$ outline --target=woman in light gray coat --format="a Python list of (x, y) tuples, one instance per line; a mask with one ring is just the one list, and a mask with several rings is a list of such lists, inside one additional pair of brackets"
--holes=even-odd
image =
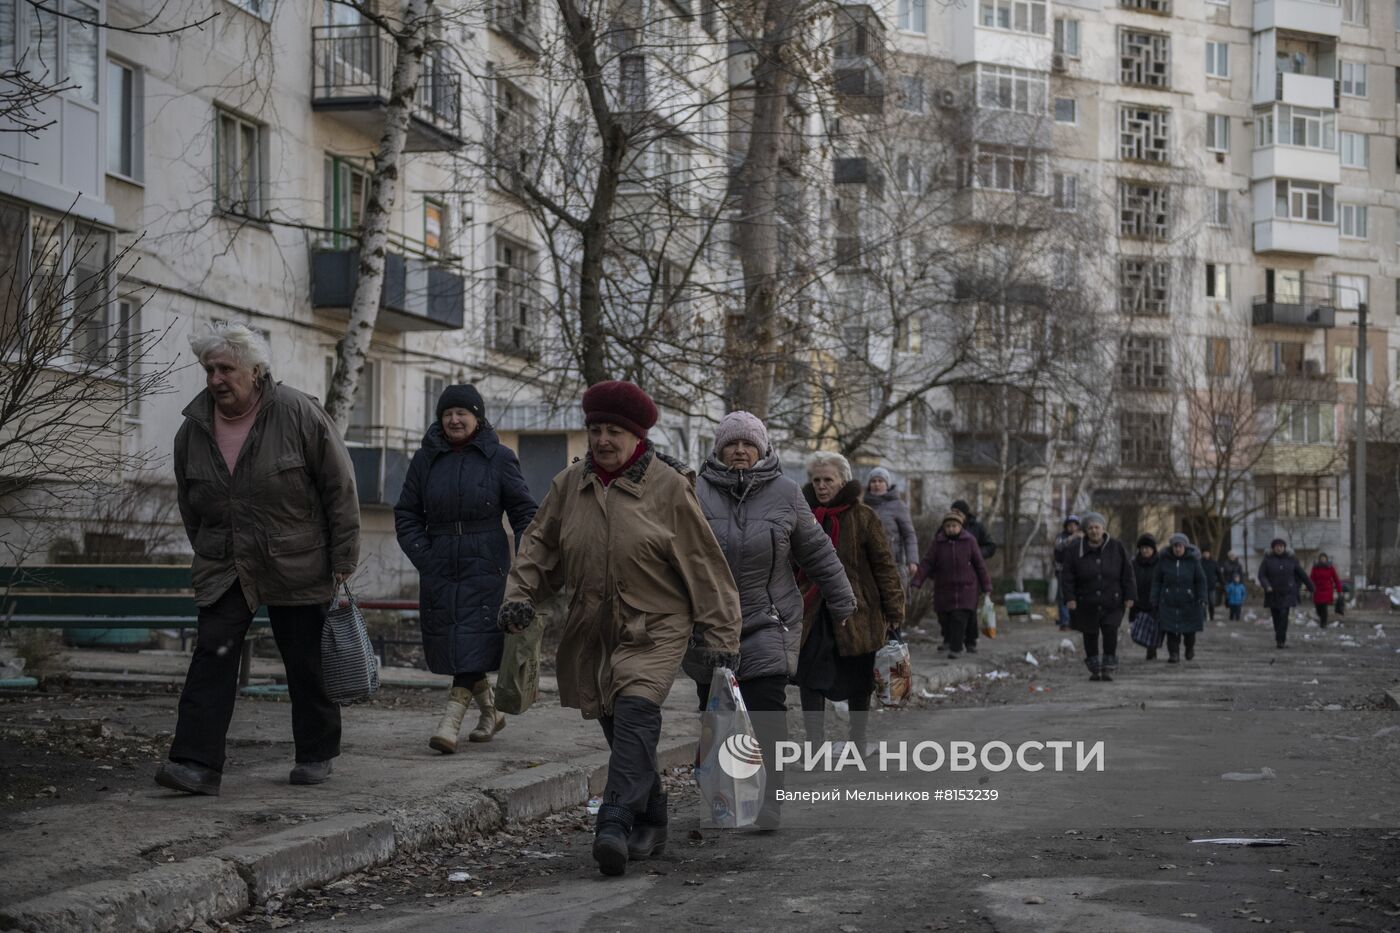
[[(768, 767), (768, 800), (759, 816), (759, 825), (771, 829), (779, 823), (775, 792), (782, 787), (782, 774), (773, 768), (774, 743), (786, 740), (786, 688), (796, 669), (803, 625), (804, 601), (793, 572), (793, 563), (819, 588), (834, 618), (840, 621), (856, 609), (856, 599), (841, 562), (825, 531), (816, 523), (797, 484), (783, 475), (761, 420), (743, 411), (727, 414), (716, 431), (715, 450), (702, 467), (696, 489), (701, 507), (724, 553), (739, 591), (743, 622), (739, 669), (736, 674)], [(701, 709), (708, 701), (710, 670), (687, 665), (687, 672), (696, 677)]]
[(899, 572), (901, 583), (907, 591), (910, 576), (917, 571), (921, 557), (909, 507), (897, 494), (889, 471), (882, 467), (875, 467), (868, 476), (864, 501), (879, 517), (885, 530), (889, 548)]

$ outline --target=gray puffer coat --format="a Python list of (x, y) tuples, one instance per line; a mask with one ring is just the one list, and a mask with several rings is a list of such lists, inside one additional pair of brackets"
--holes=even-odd
[(797, 484), (783, 475), (777, 457), (771, 455), (749, 471), (731, 470), (711, 456), (701, 469), (696, 491), (704, 514), (725, 555), (739, 592), (743, 620), (738, 679), (795, 674), (804, 618), (804, 602), (793, 572), (794, 561), (818, 586), (834, 619), (844, 619), (856, 610), (856, 599), (842, 564), (827, 535), (816, 522)]
[(879, 517), (884, 528), (890, 551), (894, 559), (902, 584), (908, 586), (909, 565), (918, 563), (921, 558), (916, 534), (908, 506), (892, 487), (887, 493), (879, 494), (869, 492), (865, 494), (864, 501)]

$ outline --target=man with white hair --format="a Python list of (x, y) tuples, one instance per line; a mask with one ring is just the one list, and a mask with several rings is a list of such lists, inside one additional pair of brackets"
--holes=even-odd
[(325, 782), (340, 746), (340, 712), (322, 687), (320, 642), (328, 604), (358, 562), (359, 512), (353, 469), (346, 447), (328, 416), (314, 399), (272, 379), (268, 343), (248, 327), (235, 323), (215, 325), (189, 341), (206, 374), (206, 386), (186, 409), (174, 443), (174, 467), (181, 516), (193, 550), (192, 579), (199, 613), (195, 648), (179, 704), (178, 720), (168, 759), (155, 776), (159, 785), (184, 793), (218, 795), (225, 758), (225, 737), (233, 711), (242, 643), (259, 605), (266, 605), (277, 645), (285, 663), (297, 760), (289, 779), (294, 785)]

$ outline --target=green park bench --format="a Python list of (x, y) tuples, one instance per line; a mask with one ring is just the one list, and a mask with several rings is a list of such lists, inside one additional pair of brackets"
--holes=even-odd
[[(63, 629), (71, 642), (98, 640), (103, 634), (154, 628), (179, 629), (183, 650), (187, 631), (197, 628), (198, 610), (194, 602), (191, 571), (188, 565), (57, 564), (53, 565), (0, 566), (0, 627)], [(362, 609), (417, 612), (418, 602), (398, 600), (357, 600)], [(240, 683), (246, 685), (250, 675), (252, 638), (244, 641)], [(387, 645), (402, 643), (379, 636), (372, 641), (383, 664)], [(256, 628), (269, 626), (266, 607), (259, 607), (252, 624)]]

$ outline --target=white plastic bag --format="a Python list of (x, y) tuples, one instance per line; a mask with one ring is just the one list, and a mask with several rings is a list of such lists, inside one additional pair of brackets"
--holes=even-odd
[(709, 807), (713, 823), (720, 828), (740, 828), (753, 824), (764, 801), (766, 778), (761, 746), (757, 740), (734, 673), (727, 668), (716, 668), (713, 673), (707, 706), (702, 715), (702, 732), (698, 745), (694, 774), (703, 799)]
[(876, 652), (874, 673), (876, 693), (882, 706), (896, 707), (905, 705), (912, 691), (912, 669), (909, 649), (905, 643), (891, 639), (887, 644)]
[(995, 607), (989, 597), (985, 597), (979, 610), (980, 626), (982, 634), (989, 638), (993, 639), (997, 637), (997, 617)]

